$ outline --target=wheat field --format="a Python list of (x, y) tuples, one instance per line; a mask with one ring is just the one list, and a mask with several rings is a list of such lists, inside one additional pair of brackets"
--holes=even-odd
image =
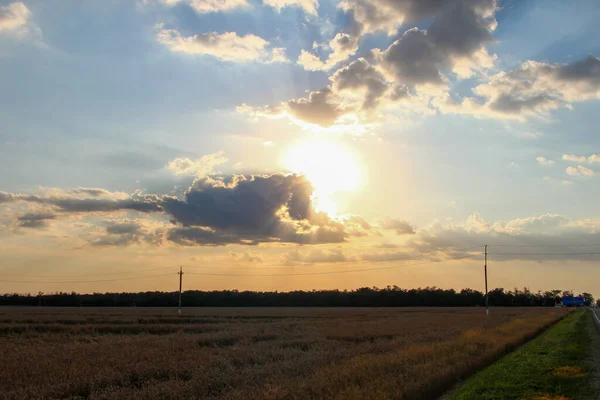
[(496, 308), (487, 318), (482, 308), (187, 308), (181, 316), (172, 308), (0, 308), (0, 399), (396, 399), (434, 399), (461, 379), (493, 361), (564, 316), (568, 310), (551, 308)]

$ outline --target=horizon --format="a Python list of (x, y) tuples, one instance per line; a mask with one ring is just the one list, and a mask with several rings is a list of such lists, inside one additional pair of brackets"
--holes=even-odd
[(443, 2), (360, 0), (141, 0), (80, 3), (74, 0), (51, 4), (45, 0), (0, 1), (0, 72), (5, 90), (0, 102), (0, 293), (177, 291), (179, 266), (184, 269), (184, 290), (248, 290), (252, 291), (341, 290), (364, 287), (433, 287), (484, 291), (484, 247), (486, 245), (489, 287), (598, 293), (600, 244), (600, 137), (597, 132), (600, 98), (600, 10), (594, 0), (581, 0), (576, 7), (559, 0), (455, 0)]

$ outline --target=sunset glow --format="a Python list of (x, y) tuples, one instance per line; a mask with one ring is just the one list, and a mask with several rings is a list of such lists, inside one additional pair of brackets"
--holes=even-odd
[(286, 155), (283, 163), (285, 168), (295, 173), (304, 174), (311, 183), (314, 189), (312, 200), (316, 211), (324, 212), (331, 216), (337, 216), (339, 207), (334, 198), (335, 194), (359, 190), (362, 184), (364, 175), (359, 162), (354, 153), (347, 147), (338, 143), (321, 140), (310, 140), (293, 145)]

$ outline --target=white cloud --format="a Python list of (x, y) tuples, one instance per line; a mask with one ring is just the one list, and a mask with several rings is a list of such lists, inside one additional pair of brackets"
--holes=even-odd
[(562, 156), (562, 158), (563, 160), (570, 161), (578, 163), (583, 163), (587, 161), (587, 158), (584, 156), (568, 155), (566, 154)]
[[(359, 36), (353, 35), (346, 33), (337, 33), (333, 39), (325, 47), (331, 50), (325, 61), (323, 61), (313, 54), (305, 50), (301, 50), (301, 53), (298, 59), (298, 64), (304, 67), (304, 69), (312, 71), (323, 70), (329, 70), (333, 68), (339, 63), (346, 60), (350, 57), (355, 54), (359, 47)], [(313, 49), (315, 46), (313, 43)]]
[(158, 42), (167, 46), (174, 52), (178, 52), (190, 54), (210, 55), (223, 61), (242, 63), (247, 62), (255, 62), (268, 63), (283, 62), (287, 61), (283, 48), (269, 48), (271, 43), (257, 36), (250, 34), (243, 36), (239, 36), (233, 32), (227, 32), (220, 34), (213, 32), (203, 33), (188, 37), (183, 37), (177, 30), (165, 29), (159, 24), (156, 36)]
[(305, 70), (312, 71), (317, 71), (326, 69), (325, 67), (325, 63), (318, 58), (318, 57), (311, 53), (305, 50), (301, 50), (301, 52), (298, 58), (297, 63), (302, 66)]
[(263, 4), (270, 6), (274, 8), (278, 11), (285, 7), (299, 7), (303, 9), (306, 13), (317, 16), (317, 11), (319, 4), (317, 0), (263, 0)]
[(0, 31), (14, 31), (25, 26), (30, 18), (31, 13), (24, 3), (20, 2), (14, 2), (4, 6), (0, 6)]
[(592, 170), (587, 168), (580, 165), (575, 168), (576, 167), (567, 167), (565, 172), (569, 175), (574, 176), (594, 176), (595, 172)]
[(570, 155), (565, 154), (562, 158), (564, 160), (573, 162), (578, 163), (585, 163), (587, 162), (591, 164), (600, 163), (600, 155), (596, 154), (592, 154), (588, 157), (584, 156)]
[(542, 165), (550, 165), (554, 164), (554, 161), (552, 160), (546, 159), (545, 157), (541, 156), (536, 158), (537, 162)]
[(168, 163), (167, 168), (176, 175), (194, 175), (198, 177), (204, 177), (215, 173), (214, 168), (215, 166), (228, 162), (227, 158), (223, 156), (223, 152), (221, 150), (220, 152), (209, 154), (195, 160), (192, 160), (188, 158), (176, 158)]
[(181, 3), (187, 4), (199, 13), (225, 12), (249, 6), (248, 0), (144, 0), (145, 4), (155, 2), (171, 6)]

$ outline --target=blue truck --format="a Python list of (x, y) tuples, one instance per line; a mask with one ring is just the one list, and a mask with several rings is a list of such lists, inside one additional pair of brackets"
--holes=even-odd
[(566, 296), (562, 298), (562, 305), (568, 307), (573, 307), (584, 306), (584, 297), (580, 296)]

